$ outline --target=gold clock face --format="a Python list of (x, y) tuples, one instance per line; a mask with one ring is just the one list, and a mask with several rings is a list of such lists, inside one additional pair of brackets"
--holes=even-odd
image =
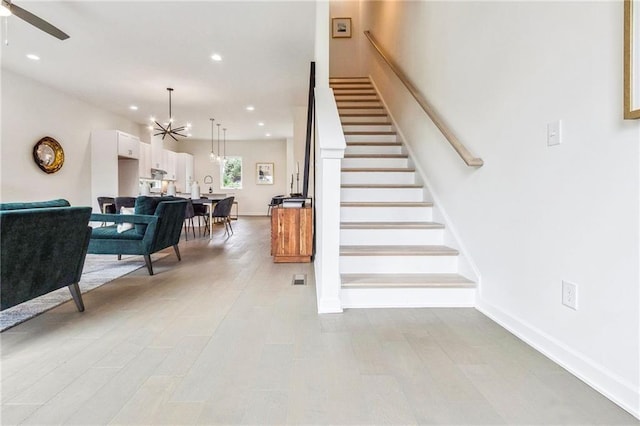
[(64, 152), (60, 144), (54, 139), (49, 137), (45, 137), (36, 143), (33, 149), (33, 154), (34, 160), (41, 170), (49, 174), (59, 171), (63, 165), (64, 161)]

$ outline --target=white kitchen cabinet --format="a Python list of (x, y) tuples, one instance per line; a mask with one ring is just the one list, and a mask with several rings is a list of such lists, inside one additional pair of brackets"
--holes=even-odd
[[(138, 158), (140, 141), (137, 137), (115, 130), (100, 130), (91, 132), (91, 184), (92, 204), (95, 212), (99, 211), (96, 197), (103, 196), (113, 197), (120, 196), (134, 196), (138, 194), (139, 180), (138, 174), (139, 168)], [(122, 151), (125, 155), (120, 155)], [(136, 144), (132, 145), (135, 140)]]
[(162, 169), (166, 171), (165, 180), (176, 180), (177, 171), (176, 170), (177, 155), (175, 152), (167, 150), (163, 150), (163, 165)]
[(161, 137), (155, 136), (151, 138), (151, 162), (152, 168), (157, 169), (164, 170), (163, 166), (164, 160), (164, 144)]
[(118, 156), (124, 158), (135, 159), (139, 159), (139, 148), (140, 140), (138, 137), (119, 131), (115, 131), (116, 135), (117, 142)]
[(151, 160), (151, 145), (140, 141), (139, 148), (139, 177), (144, 178), (151, 178), (151, 173), (150, 171), (152, 167)]
[(184, 153), (177, 153), (176, 172), (176, 186), (179, 192), (190, 193), (190, 186), (193, 181), (194, 171), (194, 158), (192, 154)]

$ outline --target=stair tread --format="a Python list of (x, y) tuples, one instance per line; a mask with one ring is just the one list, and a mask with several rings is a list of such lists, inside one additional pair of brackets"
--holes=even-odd
[(444, 225), (440, 223), (422, 221), (424, 222), (341, 222), (341, 229), (443, 229)]
[(347, 147), (352, 146), (375, 146), (379, 147), (380, 146), (402, 146), (402, 142), (369, 142), (353, 141), (349, 141), (347, 142), (346, 143)]
[(362, 154), (344, 154), (344, 158), (383, 158), (404, 159), (408, 158), (408, 154), (379, 154), (373, 153), (369, 154), (366, 153)]
[(355, 201), (353, 202), (341, 202), (341, 207), (433, 207), (433, 202), (359, 202)]
[(423, 188), (423, 184), (342, 184), (340, 188), (362, 188), (383, 189), (387, 189), (416, 188)]
[(415, 168), (342, 168), (341, 171), (344, 172), (386, 172), (407, 173), (411, 173), (415, 172)]
[(344, 132), (345, 137), (346, 136), (353, 135), (364, 135), (371, 136), (380, 135), (389, 136), (393, 136), (397, 134), (395, 131), (348, 131)]
[(378, 95), (376, 91), (370, 88), (341, 88), (333, 88), (334, 94), (336, 96), (371, 96)]
[(428, 273), (421, 274), (341, 274), (342, 287), (445, 287), (475, 287), (475, 283), (463, 276), (458, 274)]
[(338, 109), (380, 109), (384, 110), (384, 107), (381, 105), (338, 105)]
[(395, 246), (387, 245), (357, 245), (352, 246), (340, 246), (340, 256), (452, 256), (456, 256), (460, 253), (452, 248), (441, 245), (424, 245), (420, 246), (416, 245), (399, 245)]
[[(345, 112), (341, 112), (339, 115), (342, 117), (388, 117), (388, 113), (361, 113)], [(373, 122), (371, 123), (375, 123), (377, 122)]]
[(344, 126), (391, 126), (392, 124), (391, 122), (385, 121), (374, 122), (366, 121), (354, 121), (352, 122), (342, 122), (343, 127)]

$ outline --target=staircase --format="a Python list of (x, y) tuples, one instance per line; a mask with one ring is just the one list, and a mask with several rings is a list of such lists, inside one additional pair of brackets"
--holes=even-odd
[(426, 191), (374, 87), (368, 78), (331, 78), (330, 84), (335, 96), (347, 145), (341, 169), (341, 215), (340, 246), (341, 300), (343, 308), (357, 307), (474, 306), (475, 283), (459, 273), (460, 253), (455, 249), (444, 245), (446, 225), (433, 221), (434, 204), (426, 199)]

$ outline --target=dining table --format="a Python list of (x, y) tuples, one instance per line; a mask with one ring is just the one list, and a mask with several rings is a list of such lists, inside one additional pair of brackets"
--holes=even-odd
[(209, 215), (209, 238), (212, 239), (213, 237), (212, 233), (213, 221), (213, 210), (216, 203), (226, 198), (228, 196), (225, 194), (204, 194), (198, 199), (191, 199), (192, 205), (203, 205), (207, 206), (208, 211)]

